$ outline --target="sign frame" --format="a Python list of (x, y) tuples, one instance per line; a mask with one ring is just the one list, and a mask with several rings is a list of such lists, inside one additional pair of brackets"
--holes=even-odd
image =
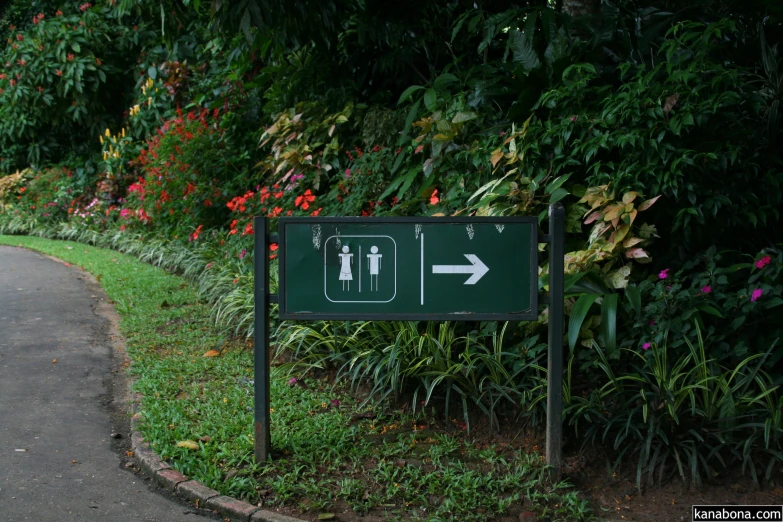
[[(278, 290), (278, 315), (281, 320), (369, 320), (384, 321), (392, 320), (481, 321), (532, 321), (538, 318), (539, 297), (538, 290), (538, 218), (529, 216), (517, 216), (513, 217), (304, 217), (300, 218), (290, 217), (280, 218), (278, 224), (279, 263)], [(530, 309), (519, 313), (426, 313), (422, 312), (400, 313), (349, 313), (303, 313), (289, 312), (287, 308), (286, 291), (286, 226), (295, 224), (300, 225), (340, 224), (361, 225), (374, 224), (427, 225), (512, 224), (526, 224), (530, 226), (531, 242), (529, 265), (530, 295), (529, 294)], [(512, 241), (514, 236), (508, 236)]]
[[(428, 320), (459, 320), (463, 321), (482, 320), (481, 316), (507, 320), (524, 321), (537, 320), (539, 306), (548, 306), (548, 344), (547, 399), (545, 456), (550, 478), (555, 484), (561, 480), (562, 468), (563, 363), (565, 346), (564, 342), (565, 326), (564, 311), (565, 209), (561, 202), (548, 206), (549, 234), (538, 235), (538, 219), (534, 217), (480, 218), (426, 218), (422, 217), (392, 218), (373, 218), (375, 222), (385, 221), (417, 224), (426, 222), (457, 223), (497, 222), (502, 220), (532, 223), (531, 242), (531, 271), (535, 272), (531, 280), (531, 288), (535, 294), (531, 300), (530, 319), (520, 319), (516, 313), (512, 319), (504, 319), (506, 314), (444, 314), (438, 319), (438, 314), (428, 314)], [(269, 330), (271, 305), (285, 298), (282, 292), (276, 295), (270, 293), (269, 246), (273, 243), (283, 244), (284, 228), (280, 227), (281, 234), (269, 234), (268, 217), (253, 218), (254, 233), (255, 302), (254, 307), (254, 456), (257, 463), (266, 463), (271, 456), (270, 415), (270, 353)], [(538, 256), (540, 243), (549, 244), (549, 293), (538, 295)], [(367, 218), (299, 218), (298, 223), (344, 222), (348, 221), (367, 222)], [(280, 319), (337, 319), (336, 315), (294, 314), (292, 318), (281, 314)], [(393, 314), (398, 317), (420, 318), (421, 314)], [(280, 248), (280, 266), (284, 266), (285, 248)], [(383, 320), (376, 314), (366, 320)], [(283, 277), (278, 280), (285, 286)], [(289, 219), (281, 218), (283, 224)]]

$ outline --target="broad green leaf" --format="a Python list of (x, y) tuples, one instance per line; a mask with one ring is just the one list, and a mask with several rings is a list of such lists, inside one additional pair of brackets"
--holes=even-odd
[(72, 42), (71, 45), (72, 50), (77, 53), (81, 52), (80, 51), (80, 46), (78, 42)]
[(721, 313), (716, 309), (714, 307), (710, 306), (705, 303), (700, 303), (696, 305), (697, 308), (702, 311), (718, 317), (723, 317)]
[(601, 305), (601, 309), (602, 321), (601, 326), (604, 340), (609, 351), (614, 351), (616, 348), (616, 330), (618, 299), (618, 294), (609, 294), (604, 296)]
[(433, 86), (436, 91), (441, 92), (451, 83), (458, 82), (458, 78), (454, 75), (450, 73), (443, 73), (434, 80)]
[(407, 88), (400, 96), (397, 103), (398, 105), (410, 99), (413, 93), (419, 90), (423, 90), (425, 88), (419, 85), (418, 85), (414, 85)]
[(566, 197), (570, 193), (566, 189), (562, 188), (558, 188), (551, 194), (549, 204), (553, 204), (561, 200)]
[(783, 299), (782, 299), (778, 297), (776, 297), (769, 299), (765, 304), (765, 308), (767, 309), (779, 306), (779, 305), (783, 304)]
[(431, 112), (437, 110), (437, 93), (434, 88), (430, 88), (425, 91), (424, 97), (424, 102), (427, 109)]
[(154, 66), (150, 66), (147, 71), (150, 78), (154, 80), (157, 78), (157, 68)]
[(570, 178), (571, 174), (567, 174), (560, 176), (547, 186), (545, 190), (545, 193), (551, 194), (561, 187), (566, 181)]
[(573, 350), (579, 337), (579, 333), (586, 317), (593, 303), (598, 299), (599, 295), (597, 294), (585, 294), (580, 296), (571, 311), (568, 328), (568, 341), (570, 349)]
[(625, 295), (629, 303), (632, 307), (635, 312), (638, 320), (641, 313), (641, 291), (638, 287), (634, 286), (625, 286)]
[(452, 123), (462, 123), (474, 119), (478, 117), (476, 113), (472, 111), (461, 111), (456, 114), (452, 120)]

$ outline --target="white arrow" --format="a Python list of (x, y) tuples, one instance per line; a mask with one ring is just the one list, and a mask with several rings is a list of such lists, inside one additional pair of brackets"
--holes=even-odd
[(473, 274), (463, 284), (472, 285), (479, 281), (490, 269), (474, 254), (464, 254), (465, 256), (471, 263), (470, 265), (433, 265), (433, 274)]

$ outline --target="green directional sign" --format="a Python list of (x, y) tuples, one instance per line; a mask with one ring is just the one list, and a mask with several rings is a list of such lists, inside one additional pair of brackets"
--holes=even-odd
[(281, 218), (279, 224), (280, 261), (279, 298), (280, 319), (346, 319), (385, 320), (389, 319), (532, 320), (537, 319), (537, 219), (529, 217), (514, 218)]

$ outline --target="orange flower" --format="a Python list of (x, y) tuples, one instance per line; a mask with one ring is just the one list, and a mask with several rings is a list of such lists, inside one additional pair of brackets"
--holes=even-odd
[(438, 191), (439, 190), (435, 189), (430, 197), (429, 201), (431, 205), (436, 205), (438, 202), (439, 204), (439, 199), (437, 196)]

